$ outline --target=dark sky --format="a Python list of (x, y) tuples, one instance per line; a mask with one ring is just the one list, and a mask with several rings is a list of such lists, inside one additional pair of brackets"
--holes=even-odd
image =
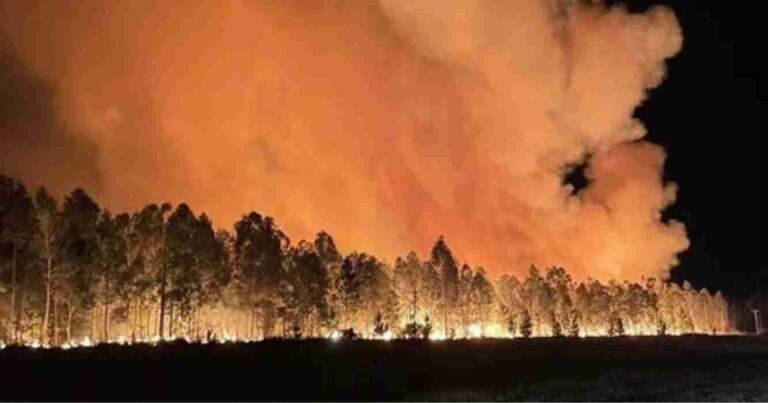
[(649, 129), (649, 139), (664, 146), (668, 152), (666, 168), (667, 178), (679, 184), (678, 200), (666, 215), (684, 221), (692, 245), (681, 257), (681, 265), (671, 272), (674, 280), (688, 279), (696, 286), (705, 286), (736, 295), (768, 291), (768, 258), (766, 252), (765, 226), (768, 221), (768, 200), (763, 181), (766, 158), (763, 138), (767, 130), (768, 95), (763, 26), (764, 15), (747, 2), (678, 0), (652, 1), (640, 0), (630, 2), (630, 8), (644, 9), (650, 4), (666, 4), (674, 9), (680, 21), (685, 38), (682, 52), (669, 62), (669, 78), (653, 93), (637, 114)]

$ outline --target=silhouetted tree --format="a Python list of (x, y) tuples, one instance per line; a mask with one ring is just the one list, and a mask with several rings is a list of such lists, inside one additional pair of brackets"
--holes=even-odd
[[(101, 215), (96, 227), (96, 238), (97, 249), (95, 257), (95, 280), (99, 285), (101, 292), (99, 300), (103, 310), (102, 323), (102, 340), (109, 340), (110, 313), (112, 298), (114, 291), (114, 279), (126, 264), (126, 240), (123, 234), (128, 229), (129, 221), (129, 216), (125, 213), (114, 218), (106, 209)], [(98, 289), (93, 291), (98, 294)]]
[(472, 279), (470, 291), (471, 295), (470, 302), (473, 322), (481, 327), (481, 333), (484, 333), (484, 329), (490, 324), (491, 318), (491, 310), (494, 304), (496, 297), (495, 292), (491, 283), (487, 279), (483, 268), (477, 268), (474, 272)]
[(100, 215), (100, 207), (81, 189), (77, 189), (66, 197), (62, 209), (62, 233), (64, 243), (62, 265), (65, 272), (65, 292), (68, 311), (67, 316), (67, 340), (71, 339), (75, 314), (79, 311), (84, 319), (86, 312), (90, 313), (90, 329), (88, 333), (93, 341), (96, 336), (97, 312), (93, 310), (97, 291), (96, 284), (98, 277), (97, 267), (99, 254), (99, 241), (97, 229)]
[(286, 257), (285, 290), (286, 300), (291, 301), (293, 306), (286, 306), (285, 309), (291, 310), (293, 314), (291, 319), (294, 326), (305, 329), (305, 333), (312, 335), (318, 335), (320, 327), (328, 316), (328, 308), (326, 298), (328, 283), (327, 272), (323, 269), (322, 261), (316, 252), (313, 245), (305, 241), (301, 241), (296, 247), (290, 249)]
[(271, 217), (263, 217), (257, 213), (252, 212), (241, 219), (235, 226), (235, 240), (234, 244), (236, 275), (241, 289), (240, 295), (244, 306), (249, 314), (249, 335), (254, 336), (255, 316), (258, 312), (259, 323), (262, 337), (269, 337), (273, 330), (276, 319), (282, 260), (283, 245), (288, 243), (288, 239), (277, 227)]
[(421, 335), (423, 339), (429, 339), (432, 331), (432, 326), (430, 318), (427, 314), (425, 317), (423, 326), (421, 328)]
[(395, 286), (394, 286), (399, 300), (403, 301), (402, 305), (404, 317), (408, 318), (408, 323), (415, 323), (421, 308), (422, 301), (421, 294), (423, 291), (423, 276), (424, 278), (423, 268), (420, 260), (415, 252), (410, 252), (405, 259), (397, 257), (395, 264), (393, 279)]
[(342, 258), (331, 235), (321, 230), (316, 236), (314, 243), (315, 250), (320, 259), (321, 263), (328, 285), (326, 292), (326, 299), (327, 307), (323, 321), (327, 327), (332, 328), (338, 327), (342, 310), (343, 310), (340, 291), (338, 287), (341, 284), (339, 280), (341, 271)]
[[(37, 244), (39, 255), (44, 267), (45, 303), (43, 318), (41, 325), (41, 340), (42, 344), (48, 344), (50, 340), (49, 322), (51, 315), (51, 305), (57, 306), (55, 294), (60, 280), (55, 269), (61, 254), (61, 220), (56, 202), (48, 193), (45, 188), (39, 188), (35, 195), (35, 208), (38, 226), (37, 235)], [(54, 309), (53, 343), (58, 345), (57, 309)]]
[(528, 309), (524, 309), (522, 315), (520, 326), (520, 334), (525, 338), (531, 337), (533, 328), (531, 316)]
[(36, 232), (36, 220), (34, 206), (32, 200), (23, 184), (13, 179), (0, 175), (0, 266), (3, 270), (4, 277), (10, 285), (9, 319), (7, 325), (12, 340), (19, 340), (21, 333), (21, 328), (24, 324), (25, 296), (31, 263), (30, 255)]
[(456, 301), (458, 290), (458, 265), (450, 249), (446, 243), (442, 235), (434, 245), (431, 252), (431, 263), (439, 275), (440, 285), (440, 305), (442, 312), (444, 334), (448, 339), (450, 326), (449, 319), (455, 299)]

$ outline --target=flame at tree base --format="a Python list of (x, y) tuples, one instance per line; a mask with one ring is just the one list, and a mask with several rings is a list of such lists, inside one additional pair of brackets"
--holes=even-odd
[[(167, 343), (175, 343), (179, 342), (202, 345), (214, 344), (255, 343), (264, 341), (264, 339), (255, 339), (227, 337), (208, 339), (191, 339), (186, 337), (139, 339), (132, 341), (126, 336), (121, 336), (116, 339), (94, 343), (87, 337), (58, 345), (42, 344), (38, 341), (23, 343), (0, 344), (0, 351), (8, 348), (21, 347), (33, 349), (58, 349), (65, 350), (87, 348), (92, 348), (105, 345), (124, 346), (142, 345), (147, 346), (157, 346)], [(710, 336), (740, 336), (744, 333), (733, 331), (718, 333), (681, 333), (673, 332), (660, 336), (651, 329), (642, 329), (637, 332), (629, 332), (622, 335), (609, 335), (607, 330), (588, 331), (574, 337), (581, 338), (633, 337), (678, 337), (699, 335)], [(533, 335), (529, 337), (505, 335), (491, 330), (483, 334), (477, 333), (474, 329), (468, 329), (470, 336), (450, 338), (438, 333), (430, 334), (425, 340), (437, 342), (468, 340), (500, 340), (541, 339), (550, 339), (566, 336), (538, 335)], [(388, 332), (381, 336), (368, 337), (364, 336), (354, 337), (359, 340), (389, 342), (395, 340), (418, 340), (423, 338), (412, 338)], [(343, 332), (337, 330), (329, 333), (324, 339), (334, 342), (344, 342)], [(273, 338), (285, 340), (322, 340), (322, 338), (309, 338), (295, 339)]]

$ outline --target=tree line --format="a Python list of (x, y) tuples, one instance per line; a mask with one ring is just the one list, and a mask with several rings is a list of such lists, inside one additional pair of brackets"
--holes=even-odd
[(523, 279), (507, 274), (492, 281), (482, 268), (459, 263), (443, 237), (439, 238), (425, 259), (413, 252), (390, 263), (364, 252), (340, 253), (329, 233), (319, 232), (313, 241), (292, 242), (271, 217), (250, 211), (229, 230), (216, 230), (206, 214), (196, 214), (188, 205), (150, 204), (135, 212), (115, 214), (101, 207), (82, 189), (73, 190), (60, 203), (42, 187), (30, 193), (20, 181), (0, 175), (0, 337), (8, 343), (36, 341), (43, 344), (56, 345), (87, 337), (95, 341), (181, 337), (259, 339), (273, 337), (325, 337), (332, 332), (345, 331), (365, 337), (423, 337), (427, 338), (566, 336), (645, 334), (720, 333), (729, 331), (728, 304), (721, 294), (649, 278), (639, 282), (574, 281), (564, 268), (554, 267), (541, 271), (532, 265)]

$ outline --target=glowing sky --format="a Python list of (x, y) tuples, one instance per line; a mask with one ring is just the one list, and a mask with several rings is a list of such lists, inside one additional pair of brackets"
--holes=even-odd
[[(9, 108), (0, 115), (0, 169), (34, 186), (46, 184), (59, 193), (81, 185), (111, 210), (135, 209), (149, 202), (184, 202), (211, 215), (219, 226), (228, 226), (250, 209), (274, 216), (295, 242), (326, 229), (344, 251), (365, 250), (390, 260), (413, 249), (423, 255), (439, 235), (444, 235), (460, 259), (485, 266), (490, 273), (523, 272), (530, 265), (563, 265), (577, 277), (626, 278), (665, 274), (689, 243), (680, 222), (661, 223), (660, 212), (675, 199), (675, 187), (662, 182), (664, 150), (641, 139), (646, 133), (632, 112), (665, 77), (665, 60), (679, 52), (683, 36), (671, 10), (655, 7), (642, 14), (630, 14), (621, 9), (561, 0), (468, 0), (190, 1), (167, 3), (146, 0), (57, 2), (0, 0), (3, 44), (2, 69)], [(561, 181), (567, 167), (589, 155), (589, 186), (574, 195)]]

